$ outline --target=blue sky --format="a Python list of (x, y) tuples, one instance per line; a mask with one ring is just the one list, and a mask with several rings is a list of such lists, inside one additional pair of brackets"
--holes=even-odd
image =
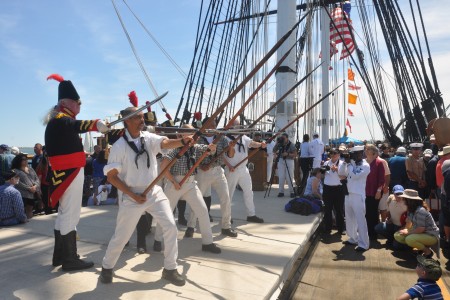
[[(0, 85), (2, 93), (0, 127), (0, 142), (13, 146), (32, 146), (36, 142), (42, 142), (45, 128), (42, 124), (42, 118), (50, 107), (56, 103), (58, 82), (45, 80), (50, 73), (58, 73), (73, 82), (84, 103), (78, 119), (94, 119), (112, 116), (129, 104), (127, 94), (132, 90), (136, 91), (141, 104), (154, 97), (135, 60), (110, 1), (75, 0), (71, 1), (49, 0), (34, 1), (0, 1), (0, 44), (1, 78)], [(128, 0), (130, 6), (135, 10), (146, 26), (186, 73), (192, 58), (200, 0), (159, 1)], [(163, 102), (173, 116), (182, 92), (184, 79), (175, 69), (137, 23), (121, 0), (116, 2), (140, 56), (159, 93), (170, 92)], [(441, 0), (427, 0), (422, 6), (439, 83), (445, 99), (450, 94), (450, 32), (447, 28), (448, 12), (442, 8)], [(351, 119), (355, 137), (363, 138), (367, 133), (364, 121), (355, 117)], [(355, 106), (354, 115), (361, 115)], [(157, 107), (158, 115), (163, 116)]]

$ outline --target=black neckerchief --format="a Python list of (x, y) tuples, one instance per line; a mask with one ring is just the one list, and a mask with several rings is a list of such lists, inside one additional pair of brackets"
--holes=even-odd
[(128, 139), (127, 134), (122, 135), (128, 144), (136, 154), (135, 161), (136, 166), (138, 169), (138, 160), (139, 156), (145, 153), (147, 157), (147, 168), (151, 167), (150, 166), (150, 162), (149, 155), (146, 149), (145, 148), (144, 138), (142, 135), (140, 138), (141, 145), (141, 149), (140, 152), (137, 148), (136, 144), (132, 141), (130, 142)]
[[(195, 163), (196, 162), (195, 157), (195, 151), (194, 147), (190, 147), (184, 154), (184, 155), (187, 159), (187, 169), (190, 170)], [(196, 168), (194, 171), (194, 174), (196, 174)]]
[[(240, 141), (235, 144), (238, 145), (238, 151), (241, 152), (241, 146), (243, 150), (243, 152), (245, 152), (245, 148), (243, 143), (242, 140), (242, 135), (239, 139), (239, 140)], [(229, 136), (228, 136), (231, 140), (235, 140), (236, 138), (235, 136), (231, 135)]]

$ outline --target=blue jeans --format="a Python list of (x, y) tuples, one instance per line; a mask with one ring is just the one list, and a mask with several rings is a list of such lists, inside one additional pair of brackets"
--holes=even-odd
[(392, 243), (394, 240), (394, 233), (400, 229), (401, 227), (391, 223), (383, 222), (382, 223), (378, 223), (375, 227), (375, 231), (386, 238), (388, 243)]

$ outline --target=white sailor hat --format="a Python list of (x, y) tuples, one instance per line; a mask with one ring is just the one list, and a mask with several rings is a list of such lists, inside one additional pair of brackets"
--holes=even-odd
[(402, 147), (398, 147), (396, 153), (402, 153), (406, 154), (406, 148)]
[(435, 141), (436, 139), (435, 140), (435, 135), (433, 134), (431, 134), (430, 139), (430, 141)]
[(358, 145), (360, 146), (355, 146), (352, 148), (348, 150), (351, 152), (357, 152), (364, 151), (364, 146), (362, 145)]
[(424, 144), (420, 143), (415, 142), (417, 143), (412, 143), (410, 144), (410, 148), (421, 148), (424, 146), (422, 145)]

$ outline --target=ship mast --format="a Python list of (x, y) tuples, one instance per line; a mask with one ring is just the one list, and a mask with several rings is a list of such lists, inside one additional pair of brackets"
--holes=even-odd
[[(278, 69), (276, 75), (276, 98), (278, 99), (288, 91), (296, 82), (297, 73), (296, 72), (296, 54), (294, 50), (289, 55)], [(277, 25), (277, 39), (279, 39), (291, 29), (297, 21), (296, 10), (296, 0), (278, 0)], [(290, 95), (285, 98), (282, 103), (277, 106), (275, 127), (276, 131), (285, 126), (296, 117), (297, 109), (295, 99), (295, 90)], [(296, 35), (292, 34), (277, 51), (277, 59), (280, 59), (296, 41)], [(290, 140), (294, 141), (296, 134), (296, 126), (292, 126), (287, 129)]]

